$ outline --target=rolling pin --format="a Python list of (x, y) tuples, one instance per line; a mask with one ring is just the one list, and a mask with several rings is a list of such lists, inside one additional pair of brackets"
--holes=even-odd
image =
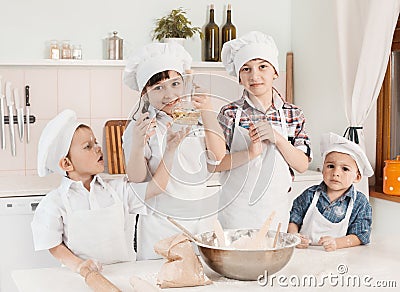
[(94, 271), (87, 267), (85, 267), (80, 270), (80, 275), (85, 278), (86, 283), (93, 291), (98, 292), (123, 292), (99, 272), (98, 271)]

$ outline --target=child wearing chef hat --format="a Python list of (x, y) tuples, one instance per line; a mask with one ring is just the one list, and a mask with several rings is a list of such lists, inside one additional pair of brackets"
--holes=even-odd
[(65, 110), (59, 114), (46, 125), (40, 137), (38, 148), (38, 176), (45, 176), (51, 173), (57, 173), (62, 175), (60, 186), (46, 195), (41, 201), (35, 212), (32, 224), (33, 237), (36, 250), (49, 250), (52, 255), (72, 270), (78, 272), (84, 266), (97, 271), (100, 267), (97, 263), (106, 264), (133, 259), (134, 252), (130, 250), (129, 236), (131, 232), (127, 227), (129, 214), (146, 213), (142, 201), (160, 194), (165, 188), (169, 179), (168, 169), (176, 148), (185, 133), (181, 132), (169, 132), (169, 140), (164, 157), (166, 163), (161, 164), (151, 182), (138, 184), (129, 183), (126, 178), (113, 179), (107, 182), (98, 175), (104, 171), (103, 153), (90, 127), (78, 121), (75, 113), (71, 110)]
[[(126, 85), (132, 89), (140, 92), (140, 100), (132, 120), (123, 134), (123, 146), (127, 167), (127, 173), (137, 182), (147, 181), (159, 165), (163, 145), (162, 141), (166, 131), (166, 125), (171, 123), (175, 127), (180, 127), (173, 121), (172, 112), (184, 93), (184, 81), (185, 71), (190, 69), (192, 58), (182, 46), (176, 43), (151, 43), (141, 48), (130, 57), (125, 68), (123, 78)], [(209, 174), (207, 170), (207, 164), (216, 164), (225, 154), (225, 142), (216, 118), (209, 95), (199, 92), (197, 87), (196, 92), (192, 97), (192, 103), (200, 112), (200, 123), (191, 127), (193, 135), (186, 137), (180, 146), (172, 168), (171, 180), (165, 193), (157, 197), (156, 212), (145, 216), (140, 216), (137, 226), (137, 259), (148, 259), (161, 258), (154, 251), (154, 244), (160, 240), (174, 235), (177, 231), (175, 227), (163, 217), (168, 216), (185, 219), (182, 223), (188, 229), (193, 232), (199, 232), (204, 221), (198, 220), (202, 214), (201, 201), (195, 198), (203, 196), (207, 190), (206, 183)], [(192, 196), (190, 202), (179, 196)]]
[(309, 244), (322, 245), (326, 251), (333, 251), (337, 249), (355, 246), (369, 243), (372, 219), (372, 209), (365, 195), (357, 190), (353, 184), (359, 182), (363, 176), (369, 177), (373, 175), (373, 170), (364, 152), (359, 145), (333, 133), (329, 133), (322, 136), (320, 148), (323, 160), (323, 180), (321, 184), (310, 187), (294, 200), (291, 212), (290, 221), (288, 232), (293, 233), (300, 232), (301, 241), (300, 248), (307, 248)]
[[(261, 32), (252, 31), (239, 38), (225, 43), (222, 49), (222, 61), (228, 73), (237, 78), (240, 84), (244, 86), (242, 97), (222, 107), (218, 116), (219, 123), (223, 130), (229, 151), (216, 170), (224, 171), (223, 175), (229, 179), (222, 185), (220, 200), (220, 207), (219, 218), (224, 228), (260, 228), (267, 215), (275, 210), (277, 215), (271, 225), (276, 226), (280, 222), (285, 229), (288, 224), (290, 207), (288, 201), (288, 192), (291, 188), (293, 169), (299, 172), (305, 172), (312, 157), (309, 138), (305, 129), (305, 118), (301, 109), (296, 106), (285, 101), (273, 86), (273, 80), (278, 78), (279, 73), (278, 50), (272, 37)], [(272, 161), (267, 159), (272, 156)]]

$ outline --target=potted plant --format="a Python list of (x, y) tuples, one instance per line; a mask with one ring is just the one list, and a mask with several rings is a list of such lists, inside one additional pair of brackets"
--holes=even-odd
[(163, 17), (156, 20), (156, 25), (152, 33), (152, 39), (160, 41), (168, 42), (168, 39), (182, 39), (182, 45), (184, 39), (191, 38), (197, 33), (199, 34), (200, 38), (203, 38), (203, 34), (200, 27), (196, 27), (192, 25), (191, 21), (186, 17), (186, 11), (181, 8), (177, 8), (179, 9), (174, 9), (167, 15)]

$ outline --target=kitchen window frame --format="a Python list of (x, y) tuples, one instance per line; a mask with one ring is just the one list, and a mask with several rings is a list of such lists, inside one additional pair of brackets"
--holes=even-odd
[[(390, 155), (391, 151), (391, 125), (392, 115), (391, 111), (392, 107), (392, 101), (391, 97), (392, 89), (392, 84), (391, 80), (392, 74), (392, 65), (393, 67), (392, 57), (390, 56), (383, 83), (377, 101), (377, 115), (376, 126), (377, 124), (376, 133), (377, 136), (376, 141), (376, 152), (375, 175), (375, 185), (371, 186), (370, 192), (370, 196), (382, 199), (400, 203), (400, 196), (396, 196), (388, 195), (383, 193), (383, 171), (385, 160), (391, 159)], [(400, 19), (399, 17), (396, 27), (393, 38), (391, 52), (396, 51), (400, 51)]]

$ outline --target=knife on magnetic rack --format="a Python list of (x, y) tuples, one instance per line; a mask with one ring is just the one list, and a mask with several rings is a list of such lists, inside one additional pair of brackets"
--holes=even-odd
[(4, 104), (4, 97), (2, 87), (2, 78), (0, 75), (0, 129), (1, 133), (0, 137), (1, 141), (1, 149), (5, 149), (5, 123)]
[(14, 98), (15, 106), (17, 114), (17, 120), (19, 136), (21, 142), (23, 142), (24, 130), (24, 116), (23, 107), (22, 107), (20, 98), (19, 93), (17, 88), (15, 88), (14, 91)]
[(13, 157), (14, 155), (15, 157), (16, 153), (15, 137), (14, 126), (13, 107), (14, 103), (12, 98), (11, 83), (12, 82), (6, 82), (6, 100), (8, 108), (9, 118), (10, 139), (11, 145), (11, 151)]
[(26, 124), (27, 128), (26, 129), (27, 143), (29, 143), (30, 139), (30, 103), (29, 99), (30, 97), (29, 87), (30, 88), (27, 84), (25, 87), (25, 96), (26, 114)]

